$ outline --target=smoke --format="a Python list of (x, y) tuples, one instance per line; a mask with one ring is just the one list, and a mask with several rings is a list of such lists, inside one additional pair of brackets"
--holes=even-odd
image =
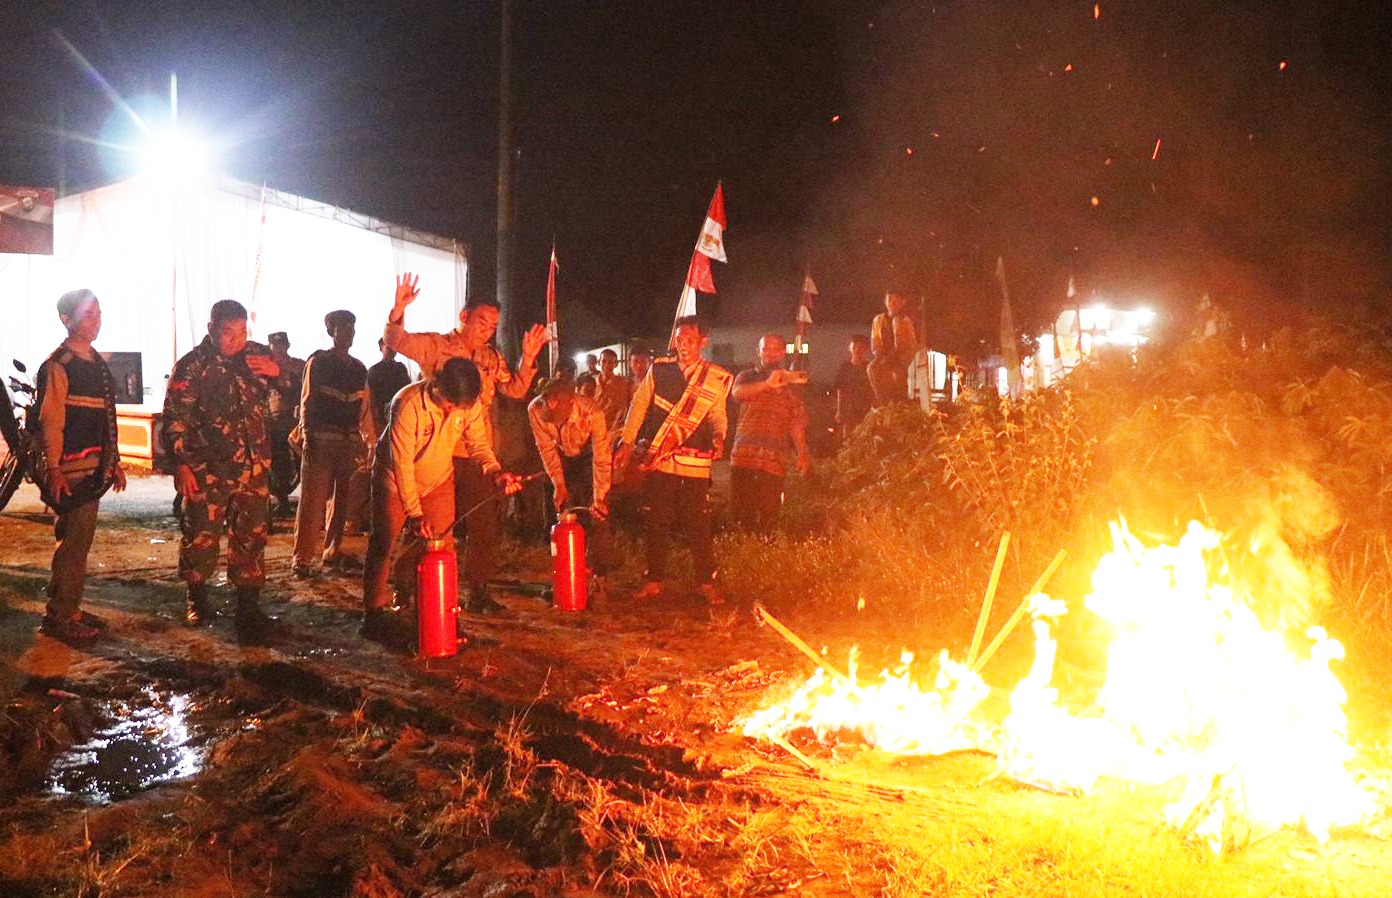
[(1217, 1), (1147, 6), (1104, 2), (1095, 20), (1090, 4), (1037, 2), (1007, 4), (894, 2), (841, 15), (844, 72), (851, 98), (841, 124), (856, 148), (822, 200), (817, 218), (841, 224), (821, 246), (833, 297), (851, 292), (867, 308), (890, 281), (929, 294), (929, 339), (953, 349), (990, 338), (998, 297), (989, 276), (997, 255), (1005, 256), (1018, 316), (1046, 320), (1063, 305), (1068, 275), (1075, 275), (1084, 295), (1181, 309), (1208, 291), (1260, 331), (1282, 307), (1340, 304), (1374, 295), (1387, 286), (1386, 228), (1374, 211), (1389, 191), (1385, 105), (1351, 41), (1359, 20), (1281, 2), (1252, 8)]

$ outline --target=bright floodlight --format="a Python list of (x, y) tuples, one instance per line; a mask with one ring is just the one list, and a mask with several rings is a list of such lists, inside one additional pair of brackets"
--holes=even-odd
[(185, 180), (205, 173), (209, 170), (212, 160), (212, 148), (206, 141), (185, 127), (153, 131), (149, 133), (139, 151), (141, 166), (145, 171), (173, 180)]

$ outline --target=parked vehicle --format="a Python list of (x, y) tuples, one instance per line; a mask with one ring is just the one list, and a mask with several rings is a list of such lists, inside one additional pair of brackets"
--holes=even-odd
[(32, 407), (36, 397), (35, 386), (29, 382), (25, 365), (17, 359), (11, 363), (21, 377), (9, 376), (8, 388), (0, 384), (0, 438), (4, 439), (0, 447), (0, 511), (5, 507), (24, 479), (33, 480), (33, 439), (27, 426), (29, 416), (38, 412)]

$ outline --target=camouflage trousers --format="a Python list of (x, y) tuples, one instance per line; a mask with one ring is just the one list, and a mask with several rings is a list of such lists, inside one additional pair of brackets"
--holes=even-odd
[(269, 524), (269, 496), (267, 475), (263, 465), (235, 480), (206, 475), (202, 477), (202, 500), (184, 502), (180, 518), (181, 538), (179, 556), (179, 575), (191, 585), (211, 581), (216, 569), (222, 536), (226, 532), (228, 544), (228, 576), (234, 585), (240, 587), (261, 587), (265, 581), (264, 554)]

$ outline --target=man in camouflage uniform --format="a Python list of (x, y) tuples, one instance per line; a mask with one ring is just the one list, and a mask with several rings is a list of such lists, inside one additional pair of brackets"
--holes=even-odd
[(214, 574), (224, 529), (228, 536), (228, 574), (237, 591), (236, 633), (243, 644), (265, 644), (278, 631), (278, 622), (262, 613), (258, 603), (264, 580), (264, 549), (268, 532), (270, 452), (267, 395), (272, 386), (286, 388), (281, 370), (264, 345), (247, 341), (247, 310), (235, 300), (221, 300), (212, 306), (207, 338), (176, 363), (166, 390), (163, 432), (167, 453), (175, 467), (175, 485), (182, 499), (179, 571), (188, 586), (186, 620), (191, 627), (209, 623), (213, 614), (208, 602), (208, 583)]
[(269, 434), (271, 445), (270, 491), (275, 500), (274, 511), (279, 514), (286, 514), (290, 508), (289, 496), (294, 488), (295, 475), (299, 465), (291, 446), (289, 437), (297, 422), (305, 360), (289, 355), (290, 343), (287, 332), (274, 332), (267, 337), (272, 357), (283, 372), (278, 381), (272, 383), (268, 395), (270, 415), (269, 422)]

